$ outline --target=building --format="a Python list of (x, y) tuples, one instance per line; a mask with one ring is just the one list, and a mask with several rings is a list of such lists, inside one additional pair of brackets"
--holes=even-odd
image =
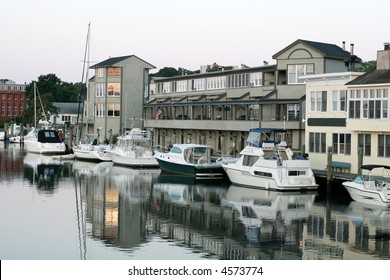
[(99, 128), (101, 136), (108, 140), (112, 135), (121, 134), (126, 130), (131, 128), (134, 124), (135, 119), (142, 120), (142, 106), (148, 93), (149, 74), (149, 70), (155, 68), (154, 66), (134, 55), (129, 56), (113, 57), (98, 63), (90, 67), (95, 70), (95, 76), (89, 80), (87, 99), (85, 104), (84, 117), (84, 122), (88, 122), (89, 131), (85, 133), (95, 133)]
[(76, 119), (78, 118), (79, 103), (54, 102), (53, 101), (53, 105), (59, 108), (59, 112), (58, 115), (51, 115), (50, 118), (50, 122), (52, 125), (61, 127), (62, 126), (67, 125), (67, 126), (76, 124), (79, 121), (81, 121), (81, 116), (79, 116), (80, 120)]
[(307, 98), (311, 101), (307, 103), (306, 132), (306, 144), (313, 169), (326, 169), (328, 148), (331, 148), (332, 160), (350, 164), (349, 172), (358, 173), (360, 164), (388, 164), (390, 156), (390, 124), (388, 108), (389, 104), (390, 78), (390, 48), (387, 42), (384, 49), (377, 52), (377, 69), (371, 72), (363, 73), (354, 73), (348, 72), (331, 75), (321, 75), (305, 76), (307, 87)]
[(25, 89), (26, 85), (24, 84), (16, 84), (14, 81), (6, 79), (0, 79), (0, 86), (1, 106), (0, 121), (8, 121), (13, 120), (17, 117), (21, 117), (27, 105)]
[(306, 83), (306, 96), (307, 100), (306, 107), (306, 113), (302, 120), (305, 126), (305, 150), (309, 155), (312, 169), (323, 170), (327, 169), (329, 148), (333, 148), (332, 157), (332, 161), (345, 162), (350, 162), (351, 152), (352, 154), (350, 133), (346, 130), (347, 126), (347, 109), (348, 105), (347, 98), (348, 89), (346, 84), (365, 73), (362, 72), (340, 72), (333, 73), (310, 75), (302, 76)]
[(299, 77), (303, 75), (341, 72), (350, 70), (359, 60), (353, 53), (352, 45), (351, 52), (345, 51), (345, 44), (341, 47), (331, 44), (301, 40), (297, 40), (271, 57), (276, 60), (276, 64), (253, 67), (243, 67), (215, 72), (209, 72), (203, 71), (199, 74), (165, 78), (153, 78), (150, 83), (150, 94), (147, 102), (144, 106), (145, 114), (145, 127), (154, 131), (155, 144), (166, 147), (174, 143), (196, 142), (211, 145), (214, 149), (215, 153), (221, 155), (233, 155), (243, 149), (250, 127), (286, 128), (292, 138), (288, 141), (294, 151), (304, 152), (304, 125), (301, 120), (304, 115), (306, 92), (304, 80)]

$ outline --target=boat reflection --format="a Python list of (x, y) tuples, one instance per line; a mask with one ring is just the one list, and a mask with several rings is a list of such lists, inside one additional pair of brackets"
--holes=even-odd
[(220, 207), (220, 201), (225, 197), (227, 189), (224, 185), (215, 185), (215, 186), (207, 184), (209, 180), (204, 181), (195, 179), (188, 176), (167, 175), (161, 174), (158, 179), (158, 182), (153, 185), (153, 198), (177, 204), (187, 205), (197, 203), (210, 203), (214, 204), (218, 207)]
[(54, 160), (51, 156), (44, 155), (31, 153), (27, 153), (24, 157), (23, 161), (24, 163), (24, 175), (29, 181), (32, 185), (36, 185), (37, 189), (47, 191), (53, 191), (58, 185), (60, 178), (69, 177), (71, 176), (71, 162), (63, 162)]
[(280, 192), (268, 190), (250, 188), (231, 185), (227, 191), (226, 198), (222, 201), (222, 205), (233, 209), (237, 211), (240, 222), (245, 226), (245, 232), (248, 242), (256, 244), (267, 241), (271, 241), (277, 239), (284, 242), (290, 227), (306, 221), (309, 216), (309, 211), (314, 203), (316, 192), (308, 193), (302, 193)]

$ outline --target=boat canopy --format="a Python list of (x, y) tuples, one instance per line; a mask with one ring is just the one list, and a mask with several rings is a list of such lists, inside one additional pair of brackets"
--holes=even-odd
[(60, 143), (62, 142), (61, 139), (60, 139), (57, 131), (53, 130), (40, 129), (37, 134), (37, 136), (38, 142), (45, 143)]
[(249, 130), (249, 134), (247, 140), (247, 144), (251, 146), (260, 147), (262, 147), (263, 143), (272, 143), (277, 144), (281, 142), (282, 141), (286, 141), (287, 130), (283, 129), (275, 128), (252, 128)]
[(368, 170), (370, 171), (377, 168), (383, 168), (389, 170), (390, 170), (390, 166), (384, 165), (371, 164), (367, 165), (363, 165), (359, 168), (361, 169)]

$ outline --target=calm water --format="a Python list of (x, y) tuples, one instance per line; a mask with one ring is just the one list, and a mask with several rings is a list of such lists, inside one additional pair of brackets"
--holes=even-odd
[(46, 260), (66, 260), (89, 259), (95, 260), (162, 259), (193, 260), (197, 259), (256, 260), (345, 259), (349, 260), (390, 259), (389, 246), (390, 234), (390, 210), (365, 206), (352, 201), (341, 185), (333, 185), (330, 194), (326, 195), (325, 187), (321, 185), (320, 192), (295, 194), (249, 189), (235, 186), (227, 182), (196, 182), (183, 178), (161, 174), (159, 169), (141, 170), (115, 166), (111, 163), (95, 163), (80, 161), (54, 161), (51, 157), (28, 154), (17, 146), (0, 142), (0, 219), (1, 223), (0, 238), (0, 259), (7, 260), (31, 259)]

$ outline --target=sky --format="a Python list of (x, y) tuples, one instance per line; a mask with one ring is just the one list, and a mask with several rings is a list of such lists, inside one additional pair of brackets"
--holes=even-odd
[(231, 66), (244, 64), (250, 67), (262, 66), (264, 60), (271, 64), (277, 63), (272, 56), (298, 39), (322, 42), (342, 46), (342, 42), (346, 41), (347, 51), (354, 43), (354, 53), (364, 61), (376, 60), (377, 51), (383, 49), (383, 44), (390, 41), (390, 28), (389, 19), (390, 1), (386, 0), (329, 0), (325, 1), (305, 0), (196, 0), (192, 1), (180, 0), (27, 0), (3, 0), (0, 7), (0, 79), (9, 79), (19, 83), (30, 83), (41, 75), (54, 74), (64, 82), (81, 82), (84, 56), (88, 27), (90, 22), (90, 45), (89, 66), (111, 57), (135, 55), (156, 67), (151, 73), (155, 72), (164, 67), (184, 68), (190, 70), (199, 70), (201, 65), (209, 65), (215, 63), (225, 66)]

